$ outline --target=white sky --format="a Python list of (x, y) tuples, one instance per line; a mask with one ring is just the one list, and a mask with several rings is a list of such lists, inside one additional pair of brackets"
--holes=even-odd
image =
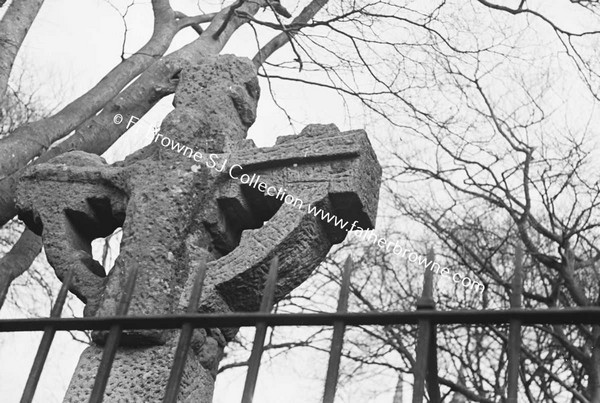
[[(103, 0), (46, 0), (19, 53), (15, 70), (23, 69), (28, 79), (25, 83), (36, 91), (40, 99), (51, 106), (64, 105), (89, 89), (120, 61), (123, 29), (121, 16)], [(292, 130), (285, 116), (274, 104), (265, 85), (261, 83), (262, 89), (257, 120), (248, 134), (258, 146), (272, 146), (277, 136), (297, 133), (304, 126), (304, 122), (321, 123), (336, 123), (341, 130), (361, 128), (365, 125), (361, 121), (350, 122), (340, 98), (328, 90), (297, 85), (286, 85), (285, 91), (274, 89), (278, 99), (298, 122)], [(281, 403), (283, 395), (288, 403), (302, 403), (320, 401), (322, 385), (319, 380), (325, 377), (327, 357), (311, 357), (309, 367), (303, 364), (309, 356), (296, 354), (295, 365), (281, 364), (272, 369), (267, 365), (262, 367), (256, 390), (255, 403)], [(0, 394), (2, 402), (18, 402), (42, 334), (0, 334)], [(48, 403), (61, 401), (83, 346), (72, 340), (71, 336), (61, 332), (56, 337), (36, 394), (34, 401)], [(103, 156), (110, 162), (122, 159), (132, 151), (149, 143), (152, 137), (150, 126), (160, 122), (171, 109), (172, 97), (167, 97), (147, 114), (138, 125), (121, 138)], [(138, 49), (151, 34), (152, 15), (149, 0), (131, 8), (127, 18), (129, 30), (126, 49), (127, 55)], [(240, 401), (245, 369), (234, 369), (219, 376), (215, 393), (215, 403)], [(224, 52), (253, 58), (256, 49), (247, 47), (246, 39), (249, 32), (238, 32)], [(186, 29), (178, 34), (170, 50), (174, 50), (198, 36), (192, 29)], [(198, 14), (195, 1), (173, 0), (173, 8), (193, 15)], [(5, 306), (0, 317), (22, 316), (22, 311)], [(30, 301), (30, 309), (44, 316), (49, 308)], [(373, 402), (391, 402), (390, 395)], [(343, 402), (358, 402), (347, 395)], [(112, 1), (116, 5), (123, 5), (124, 1)], [(61, 285), (54, 280), (55, 290)], [(83, 307), (75, 301), (75, 306)]]
[[(27, 78), (26, 83), (47, 105), (64, 105), (89, 89), (120, 61), (123, 30), (122, 20), (118, 13), (103, 0), (46, 0), (19, 54), (16, 70), (24, 70)], [(292, 134), (299, 131), (307, 123), (336, 123), (341, 130), (366, 128), (382, 162), (385, 157), (385, 146), (390, 147), (388, 126), (379, 121), (364, 121), (362, 108), (351, 101), (348, 112), (338, 96), (329, 90), (295, 84), (276, 85), (274, 91), (278, 99), (295, 120), (293, 129), (284, 115), (275, 105), (263, 80), (257, 121), (251, 128), (249, 135), (259, 147), (273, 145), (277, 136)], [(320, 401), (323, 379), (326, 369), (326, 355), (303, 355), (297, 352), (295, 360), (280, 360), (280, 366), (261, 368), (255, 399), (255, 403), (288, 402), (308, 403)], [(21, 334), (1, 334), (0, 340), (0, 401), (18, 402), (41, 335)], [(69, 334), (57, 334), (35, 401), (47, 403), (60, 401), (82, 348), (81, 344), (71, 341)], [(169, 96), (142, 119), (149, 125), (139, 124), (116, 142), (104, 156), (110, 162), (122, 159), (132, 151), (149, 143), (152, 136), (150, 126), (159, 122), (172, 109)], [(130, 9), (127, 19), (129, 33), (127, 38), (126, 55), (131, 54), (141, 46), (151, 34), (151, 10), (149, 0)], [(239, 401), (245, 369), (236, 369), (219, 376), (215, 396), (215, 403)], [(340, 394), (340, 402), (362, 402), (390, 403), (396, 380), (382, 375), (379, 382), (387, 392), (367, 400), (362, 392), (351, 387)], [(224, 52), (251, 57), (255, 54), (255, 46), (248, 47), (247, 38), (253, 33), (248, 29), (239, 31)], [(198, 12), (195, 0), (171, 0), (173, 8), (194, 15)], [(186, 29), (177, 36), (171, 48), (175, 49), (198, 36), (192, 29)], [(578, 14), (565, 21), (567, 28), (579, 28), (587, 23)], [(0, 315), (6, 317), (22, 314), (19, 310), (4, 308)], [(49, 309), (32, 302), (28, 305), (42, 315)], [(212, 11), (219, 1), (204, 1), (206, 13)], [(560, 15), (565, 10), (558, 6), (546, 11)], [(125, 1), (116, 0), (112, 2), (124, 10)], [(60, 285), (54, 280), (55, 289)]]

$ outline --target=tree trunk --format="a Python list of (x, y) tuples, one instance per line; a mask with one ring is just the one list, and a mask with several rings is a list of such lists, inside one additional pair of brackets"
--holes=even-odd
[[(8, 81), (13, 64), (24, 39), (38, 13), (44, 1), (45, 0), (19, 0), (11, 3), (0, 23), (0, 98), (3, 98), (7, 89)], [(4, 4), (3, 0), (0, 5)]]
[[(40, 154), (54, 143), (67, 135), (87, 119), (92, 117), (123, 89), (130, 81), (145, 70), (165, 53), (178, 30), (178, 25), (173, 12), (167, 0), (153, 0), (154, 16), (154, 31), (150, 40), (135, 54), (118, 65), (89, 91), (68, 105), (55, 115), (20, 127), (8, 136), (0, 140), (0, 178), (5, 178), (27, 164), (32, 159)], [(0, 71), (4, 71), (0, 64)]]
[(17, 242), (8, 253), (3, 256), (0, 260), (0, 309), (6, 298), (9, 287), (12, 281), (19, 276), (29, 268), (42, 249), (41, 237), (36, 235), (26, 228)]

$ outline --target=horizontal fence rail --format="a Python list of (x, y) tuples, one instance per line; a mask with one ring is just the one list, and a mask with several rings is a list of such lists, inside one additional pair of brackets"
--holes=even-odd
[(456, 324), (485, 325), (508, 324), (513, 320), (520, 320), (523, 325), (544, 324), (600, 324), (600, 308), (589, 307), (585, 308), (575, 308), (535, 310), (523, 309), (491, 310), (470, 311), (466, 310), (446, 311), (377, 312), (356, 313), (276, 314), (254, 312), (219, 314), (185, 314), (134, 316), (121, 316), (78, 318), (44, 318), (22, 319), (0, 319), (0, 332), (42, 331), (49, 326), (57, 330), (108, 330), (114, 325), (119, 325), (123, 329), (172, 329), (181, 328), (186, 322), (197, 328), (218, 327), (253, 327), (262, 321), (268, 326), (332, 326), (337, 322), (342, 321), (348, 326), (371, 325), (417, 324), (419, 320), (429, 320), (438, 324)]
[[(426, 337), (421, 349), (425, 352), (418, 367), (413, 368), (413, 373), (421, 379), (413, 393), (413, 402), (421, 403), (424, 398), (424, 383), (428, 385), (429, 401), (435, 403), (440, 401), (437, 369), (436, 325), (448, 324), (489, 326), (494, 325), (511, 325), (511, 332), (515, 333), (515, 322), (520, 326), (543, 324), (600, 324), (600, 307), (594, 307), (535, 310), (514, 307), (506, 310), (471, 310), (437, 311), (433, 304), (422, 304), (416, 311), (404, 312), (399, 311), (347, 313), (353, 263), (349, 257), (346, 261), (342, 275), (337, 313), (269, 313), (273, 309), (279, 259), (275, 256), (271, 261), (265, 280), (260, 310), (256, 312), (212, 313), (197, 313), (206, 272), (206, 261), (199, 269), (195, 277), (186, 313), (143, 316), (127, 316), (128, 307), (133, 295), (137, 270), (130, 272), (115, 316), (76, 318), (61, 318), (60, 313), (64, 305), (71, 274), (66, 277), (50, 317), (27, 319), (0, 319), (0, 332), (42, 331), (44, 334), (20, 403), (31, 403), (55, 332), (79, 330), (110, 330), (92, 390), (89, 403), (102, 403), (122, 330), (148, 329), (180, 329), (180, 335), (162, 403), (174, 403), (178, 401), (180, 385), (194, 329), (255, 327), (256, 331), (241, 403), (252, 403), (268, 326), (333, 326), (333, 331), (329, 361), (322, 403), (334, 403), (346, 326), (384, 325), (417, 325)], [(509, 365), (518, 366), (518, 358), (513, 354), (509, 359)], [(513, 378), (510, 396), (515, 396), (518, 385)], [(520, 341), (516, 337), (512, 344), (519, 348)]]

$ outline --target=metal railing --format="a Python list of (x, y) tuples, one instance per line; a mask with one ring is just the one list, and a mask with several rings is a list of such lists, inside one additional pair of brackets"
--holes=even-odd
[[(59, 318), (65, 302), (72, 272), (66, 276), (48, 318), (22, 319), (0, 319), (0, 332), (44, 331), (43, 335), (21, 399), (22, 403), (31, 403), (56, 331), (75, 330), (110, 330), (108, 336), (89, 401), (93, 403), (102, 402), (122, 331), (126, 329), (180, 329), (180, 335), (164, 396), (163, 403), (176, 402), (186, 358), (191, 345), (193, 329), (199, 328), (256, 327), (255, 335), (242, 397), (242, 403), (251, 403), (257, 381), (267, 328), (278, 326), (334, 326), (329, 360), (325, 383), (323, 403), (334, 403), (344, 336), (347, 326), (374, 325), (418, 325), (421, 342), (417, 346), (417, 358), (413, 373), (415, 380), (413, 388), (413, 403), (423, 403), (426, 383), (430, 401), (435, 402), (440, 399), (437, 370), (436, 324), (486, 325), (509, 324), (512, 334), (509, 344), (520, 343), (520, 337), (513, 332), (520, 332), (520, 326), (539, 324), (600, 324), (600, 308), (530, 310), (515, 308), (504, 310), (479, 310), (437, 311), (425, 293), (415, 312), (382, 312), (348, 313), (347, 309), (353, 263), (349, 257), (345, 263), (336, 313), (305, 314), (301, 313), (271, 314), (277, 278), (278, 260), (276, 256), (270, 264), (259, 312), (246, 313), (202, 314), (197, 312), (207, 266), (202, 267), (195, 280), (186, 313), (167, 315), (143, 316), (126, 316), (135, 284), (137, 270), (130, 271), (115, 317)], [(508, 357), (510, 367), (518, 365), (518, 345)], [(516, 393), (518, 377), (508, 376), (510, 394)]]

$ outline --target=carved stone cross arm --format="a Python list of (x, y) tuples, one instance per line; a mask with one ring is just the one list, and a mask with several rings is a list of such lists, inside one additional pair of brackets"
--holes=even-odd
[(55, 158), (49, 162), (33, 166), (21, 177), (17, 192), (17, 200), (21, 218), (34, 233), (42, 236), (46, 254), (58, 277), (62, 280), (70, 269), (74, 274), (70, 290), (82, 300), (94, 305), (102, 293), (106, 282), (106, 274), (104, 268), (92, 258), (91, 241), (96, 238), (108, 236), (118, 227), (123, 225), (126, 216), (127, 200), (126, 187), (121, 179), (123, 169), (108, 166), (104, 160), (98, 156), (78, 151), (65, 154)]
[[(219, 187), (217, 199), (222, 210), (233, 219), (244, 222), (245, 228), (260, 227), (244, 231), (238, 247), (222, 258), (209, 264), (207, 287), (202, 303), (206, 308), (221, 312), (228, 308), (237, 311), (254, 311), (258, 309), (262, 295), (264, 276), (269, 260), (277, 253), (280, 264), (275, 300), (279, 300), (308, 278), (334, 244), (342, 241), (351, 227), (370, 228), (374, 227), (381, 174), (381, 169), (364, 131), (341, 132), (333, 125), (309, 125), (300, 135), (279, 137), (275, 147), (243, 150), (230, 155), (228, 160), (229, 172), (222, 172), (226, 182)], [(253, 183), (244, 185), (239, 179), (233, 180), (230, 176), (238, 177), (244, 182), (243, 174), (255, 178)], [(289, 203), (284, 202), (283, 192), (279, 197), (273, 196), (273, 188), (285, 190)], [(337, 216), (328, 223), (323, 217), (326, 213)], [(258, 191), (257, 182), (265, 183)]]

